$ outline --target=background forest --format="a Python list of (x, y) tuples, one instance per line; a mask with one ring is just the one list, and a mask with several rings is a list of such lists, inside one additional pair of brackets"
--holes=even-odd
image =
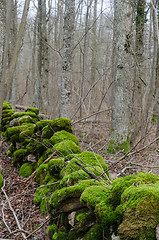
[(159, 92), (158, 75), (159, 54), (158, 50), (159, 32), (158, 28), (159, 10), (158, 1), (154, 0), (148, 1), (144, 0), (126, 1), (93, 0), (83, 1), (68, 0), (64, 1), (41, 0), (35, 1), (20, 1), (16, 0), (6, 1), (2, 0), (0, 4), (0, 21), (1, 37), (0, 41), (1, 77), (1, 98), (9, 101), (14, 108), (20, 105), (37, 107), (43, 113), (52, 118), (64, 116), (72, 120), (84, 118), (95, 113), (92, 120), (99, 120), (112, 119), (111, 135), (112, 141), (116, 138), (120, 142), (126, 142), (130, 136), (132, 145), (149, 132), (149, 123), (153, 115), (158, 115), (158, 96)]

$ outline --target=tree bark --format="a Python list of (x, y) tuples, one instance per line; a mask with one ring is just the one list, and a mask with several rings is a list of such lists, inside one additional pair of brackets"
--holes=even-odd
[(74, 36), (74, 32), (75, 12), (75, 0), (66, 0), (65, 3), (64, 21), (63, 34), (63, 51), (62, 68), (61, 87), (61, 100), (60, 113), (60, 117), (69, 117), (69, 108), (71, 99), (72, 87), (72, 74), (73, 56)]
[(129, 67), (128, 60), (130, 56), (131, 26), (131, 6), (129, 0), (121, 0), (119, 1), (115, 0), (114, 3), (115, 10), (114, 15), (114, 39), (116, 42), (114, 43), (115, 47), (114, 52), (114, 77), (113, 75), (114, 82), (113, 91), (112, 120), (111, 133), (110, 138), (109, 145), (107, 149), (108, 152), (113, 153), (117, 150), (124, 150), (125, 152), (129, 151), (130, 146), (129, 137), (129, 128), (130, 118), (129, 113), (130, 93), (129, 70), (128, 72)]

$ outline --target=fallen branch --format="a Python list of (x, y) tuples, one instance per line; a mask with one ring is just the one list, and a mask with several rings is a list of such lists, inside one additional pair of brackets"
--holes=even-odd
[(7, 224), (5, 220), (4, 213), (4, 203), (2, 203), (2, 218), (3, 222), (7, 228), (9, 232), (10, 234), (11, 232), (11, 230)]
[(16, 221), (18, 227), (20, 231), (23, 231), (21, 233), (24, 239), (26, 239), (26, 237), (24, 233), (22, 228), (21, 227), (15, 212), (11, 205), (10, 201), (4, 189), (5, 185), (5, 180), (3, 180), (4, 183), (2, 188), (1, 189), (1, 190), (5, 196), (6, 199), (8, 203), (9, 207), (13, 214)]

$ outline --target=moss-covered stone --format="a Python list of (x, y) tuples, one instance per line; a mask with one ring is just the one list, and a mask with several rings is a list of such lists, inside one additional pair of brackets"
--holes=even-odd
[(71, 122), (69, 119), (65, 118), (60, 118), (53, 120), (53, 123), (51, 125), (51, 126), (55, 132), (57, 132), (63, 130), (67, 131), (68, 132), (73, 133)]
[(31, 112), (28, 111), (26, 112), (19, 112), (15, 113), (11, 116), (13, 116), (13, 118), (18, 118), (26, 116), (30, 116), (30, 117), (39, 119), (39, 116), (35, 114), (36, 113), (29, 111)]
[(104, 233), (103, 235), (103, 230), (99, 224), (95, 224), (95, 225), (90, 228), (90, 229), (84, 237), (83, 240), (99, 240), (103, 239)]
[(12, 109), (6, 109), (2, 111), (2, 118), (6, 118), (12, 116), (14, 114), (14, 110)]
[(25, 160), (25, 158), (27, 155), (28, 154), (26, 149), (20, 149), (16, 150), (13, 154), (13, 164), (16, 165), (17, 165), (17, 164), (21, 166), (24, 162)]
[[(61, 175), (64, 176), (67, 172), (67, 174), (71, 173), (75, 170), (77, 171), (81, 169), (75, 162), (76, 162), (80, 163), (83, 167), (87, 168), (88, 166), (91, 167), (91, 166), (93, 167), (97, 166), (101, 168), (105, 171), (108, 169), (107, 165), (104, 161), (102, 157), (102, 156), (99, 155), (92, 152), (86, 151), (80, 154), (76, 154), (77, 159), (75, 157), (70, 160), (65, 168), (61, 171)], [(80, 161), (81, 159), (82, 161), (82, 162)]]
[(35, 177), (35, 181), (40, 184), (42, 184), (44, 179), (45, 179), (45, 178), (47, 174), (48, 168), (48, 164), (41, 164), (37, 170)]
[(119, 142), (114, 140), (110, 140), (109, 143), (108, 147), (106, 151), (107, 153), (114, 154), (115, 152), (122, 151), (126, 153), (130, 151), (130, 140), (128, 136), (127, 139), (128, 140), (121, 142)]
[(34, 107), (27, 107), (26, 112), (34, 112), (37, 116), (39, 113), (39, 109)]
[(81, 153), (81, 150), (79, 146), (75, 144), (72, 140), (67, 140), (63, 141), (54, 145), (53, 150), (54, 151), (56, 151), (58, 155), (64, 157), (62, 156), (67, 156), (67, 155), (72, 153), (76, 154)]
[(20, 175), (26, 177), (26, 178), (30, 176), (35, 170), (37, 166), (37, 163), (35, 162), (31, 163), (27, 162), (28, 163), (24, 163), (21, 167), (19, 173)]
[[(91, 179), (91, 176), (84, 171), (85, 170), (79, 169), (81, 170), (72, 171), (72, 172), (67, 174), (67, 172), (62, 179), (61, 178), (60, 185), (61, 187), (65, 187), (69, 185), (73, 185), (80, 180)], [(87, 170), (91, 173), (98, 177), (99, 176), (103, 173), (103, 171), (99, 166), (96, 166), (92, 167), (85, 167), (86, 171)], [(104, 177), (103, 176), (103, 181), (105, 181)]]
[(79, 198), (86, 187), (88, 187), (92, 185), (99, 185), (101, 184), (97, 181), (93, 180), (82, 180), (84, 181), (79, 181), (78, 183), (74, 185), (69, 187), (65, 187), (59, 190), (56, 190), (53, 194), (50, 204), (50, 209), (54, 209), (58, 210), (62, 205), (62, 203), (68, 199), (73, 198)]
[(67, 238), (67, 236), (65, 232), (63, 231), (58, 230), (58, 231), (55, 232), (52, 238), (54, 240), (66, 240)]
[(51, 175), (60, 174), (60, 172), (63, 168), (65, 165), (64, 158), (60, 158), (56, 159), (51, 159), (48, 164), (48, 168)]
[(63, 141), (64, 140), (71, 140), (75, 143), (77, 144), (75, 145), (79, 145), (79, 141), (78, 141), (77, 137), (76, 137), (71, 133), (68, 132), (64, 130), (56, 132), (55, 132), (53, 136), (52, 136), (50, 140), (51, 140), (52, 144), (56, 144)]
[(121, 196), (125, 189), (126, 189), (131, 186), (136, 184), (151, 183), (155, 183), (159, 181), (159, 177), (156, 175), (152, 173), (142, 172), (138, 173), (140, 174), (135, 175), (131, 175), (124, 177), (119, 178), (113, 181), (112, 186), (112, 190), (111, 194), (112, 202), (113, 206), (116, 207), (120, 204), (121, 198)]
[(57, 227), (56, 224), (53, 224), (49, 226), (46, 231), (46, 235), (48, 239), (52, 239), (52, 237), (55, 232)]
[(43, 138), (49, 139), (53, 136), (54, 132), (53, 128), (49, 125), (48, 125), (44, 127), (43, 126), (42, 133)]
[(116, 221), (115, 220), (115, 214), (111, 204), (110, 193), (111, 195), (111, 188), (106, 185), (107, 186), (91, 186), (85, 189), (80, 198), (81, 203), (83, 203), (87, 205), (89, 207), (93, 209), (96, 214), (97, 218), (101, 224), (105, 232), (106, 236), (109, 236), (110, 238), (110, 226), (114, 225)]
[(135, 186), (132, 186), (128, 188), (123, 192), (121, 200), (121, 212), (122, 210), (123, 219), (122, 223), (119, 225), (118, 232), (121, 239), (130, 239), (139, 240), (146, 239), (144, 240), (156, 239), (155, 232), (156, 227), (158, 223), (159, 215), (159, 204), (158, 206), (159, 198), (159, 182), (155, 184), (143, 184)]
[(36, 137), (32, 134), (34, 134), (34, 130), (35, 126), (34, 124), (32, 125), (30, 127), (30, 125), (23, 131), (19, 134), (19, 139), (22, 143), (25, 139), (31, 138), (33, 138)]
[(8, 109), (12, 109), (12, 107), (9, 102), (3, 101), (3, 110)]
[(37, 122), (36, 125), (35, 131), (41, 131), (45, 126), (50, 125), (53, 123), (53, 120), (41, 120)]

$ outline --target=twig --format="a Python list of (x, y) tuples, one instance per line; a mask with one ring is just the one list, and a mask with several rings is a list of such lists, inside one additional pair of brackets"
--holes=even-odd
[(82, 170), (86, 172), (92, 179), (96, 179), (96, 175), (91, 173), (79, 163), (76, 161), (75, 160), (75, 164), (79, 166)]
[(2, 201), (2, 215), (3, 219), (2, 219), (9, 232), (11, 233), (11, 230), (7, 224), (5, 220), (4, 213), (4, 203)]
[[(4, 189), (5, 185), (5, 179), (3, 180), (4, 182), (4, 184), (2, 188), (1, 189), (4, 194), (10, 208), (10, 209), (12, 212), (16, 221), (17, 225), (20, 231), (21, 230), (22, 231), (23, 229), (21, 227), (17, 217), (14, 210), (11, 205), (10, 201)], [(22, 232), (21, 233), (24, 239), (26, 239), (26, 237), (24, 233)]]
[(42, 185), (36, 188), (37, 189), (49, 186), (54, 185), (60, 183), (60, 181), (56, 181), (58, 182), (49, 183), (51, 184)]
[(48, 219), (45, 219), (47, 220), (43, 223), (36, 229), (25, 238), (27, 240), (29, 238), (36, 232), (46, 224), (50, 219), (49, 217)]

